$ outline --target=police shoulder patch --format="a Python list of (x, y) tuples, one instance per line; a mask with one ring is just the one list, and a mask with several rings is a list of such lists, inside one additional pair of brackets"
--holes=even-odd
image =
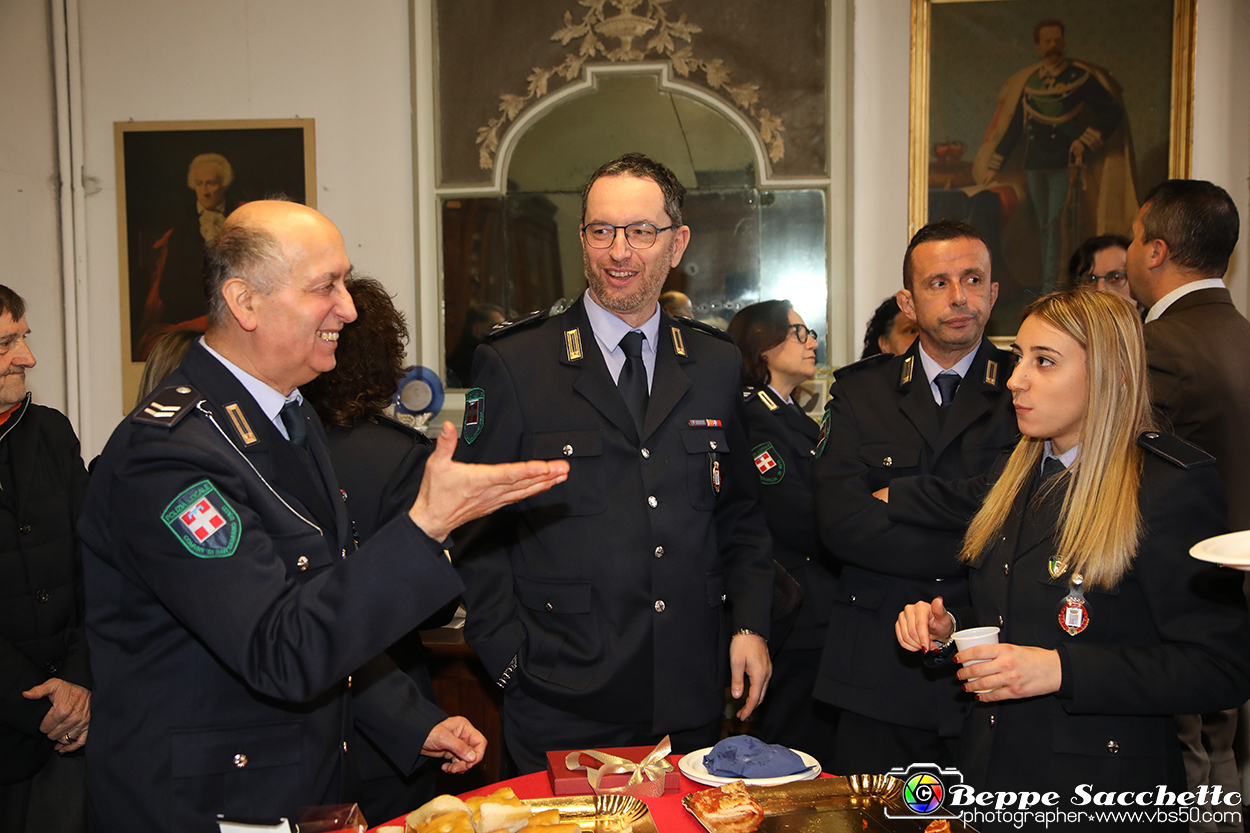
[(471, 444), (479, 437), (484, 426), (485, 396), (484, 390), (480, 388), (472, 388), (465, 393), (465, 408), (461, 435), (467, 444)]
[(165, 387), (153, 395), (141, 406), (134, 411), (131, 416), (132, 421), (152, 425), (167, 427), (173, 427), (192, 410), (202, 397), (194, 388), (184, 385)]
[(209, 480), (205, 479), (185, 490), (171, 501), (162, 514), (161, 519), (187, 551), (199, 558), (225, 558), (234, 554), (241, 539), (242, 529), (238, 514)]
[(755, 464), (760, 474), (761, 483), (767, 485), (774, 485), (783, 479), (786, 469), (784, 460), (771, 442), (766, 442), (755, 447), (752, 451)]

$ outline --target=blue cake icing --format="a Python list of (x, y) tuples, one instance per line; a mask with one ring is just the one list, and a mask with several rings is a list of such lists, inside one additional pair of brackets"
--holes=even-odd
[(742, 735), (728, 738), (717, 743), (703, 759), (704, 766), (711, 775), (732, 778), (763, 778), (780, 777), (799, 773), (809, 768), (795, 751), (783, 746), (766, 744), (752, 736)]

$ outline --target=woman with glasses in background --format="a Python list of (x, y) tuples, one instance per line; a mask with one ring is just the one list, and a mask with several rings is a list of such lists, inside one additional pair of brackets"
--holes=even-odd
[(819, 756), (831, 747), (835, 711), (811, 697), (827, 630), (835, 585), (820, 544), (815, 521), (811, 467), (817, 451), (819, 425), (792, 400), (796, 388), (816, 375), (817, 333), (808, 329), (789, 301), (771, 300), (744, 307), (729, 322), (728, 330), (742, 354), (745, 407), (752, 453), (761, 481), (761, 500), (773, 540), (773, 559), (803, 587), (803, 598), (790, 631), (772, 643), (773, 672), (768, 698), (757, 711), (760, 738), (770, 743), (777, 743)]
[(1146, 310), (1138, 304), (1131, 293), (1127, 278), (1127, 250), (1131, 241), (1123, 235), (1109, 234), (1089, 238), (1078, 247), (1069, 260), (1068, 269), (1069, 284), (1071, 288), (1082, 288), (1105, 292), (1114, 292), (1134, 304), (1140, 315), (1144, 317)]

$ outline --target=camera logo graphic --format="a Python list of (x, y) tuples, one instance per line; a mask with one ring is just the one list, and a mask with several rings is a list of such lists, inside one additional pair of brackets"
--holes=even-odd
[(886, 805), (885, 815), (889, 818), (959, 819), (959, 815), (943, 810), (943, 804), (947, 799), (950, 788), (963, 782), (962, 774), (955, 768), (943, 768), (931, 763), (913, 763), (905, 769), (892, 769), (888, 774), (903, 782), (900, 796), (902, 808)]

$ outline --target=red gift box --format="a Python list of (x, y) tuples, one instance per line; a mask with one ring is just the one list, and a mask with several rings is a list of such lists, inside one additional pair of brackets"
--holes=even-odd
[[(593, 794), (586, 770), (570, 771), (566, 764), (567, 756), (572, 752), (580, 752), (581, 750), (548, 751), (548, 779), (554, 796)], [(607, 748), (596, 751), (623, 758), (636, 763), (640, 762), (655, 749), (648, 746)], [(629, 780), (630, 773), (605, 774), (600, 783), (602, 789), (625, 787)], [(680, 775), (675, 765), (672, 770), (665, 773), (664, 790), (666, 794), (680, 792)], [(605, 765), (589, 755), (581, 755), (577, 763), (597, 769)]]

